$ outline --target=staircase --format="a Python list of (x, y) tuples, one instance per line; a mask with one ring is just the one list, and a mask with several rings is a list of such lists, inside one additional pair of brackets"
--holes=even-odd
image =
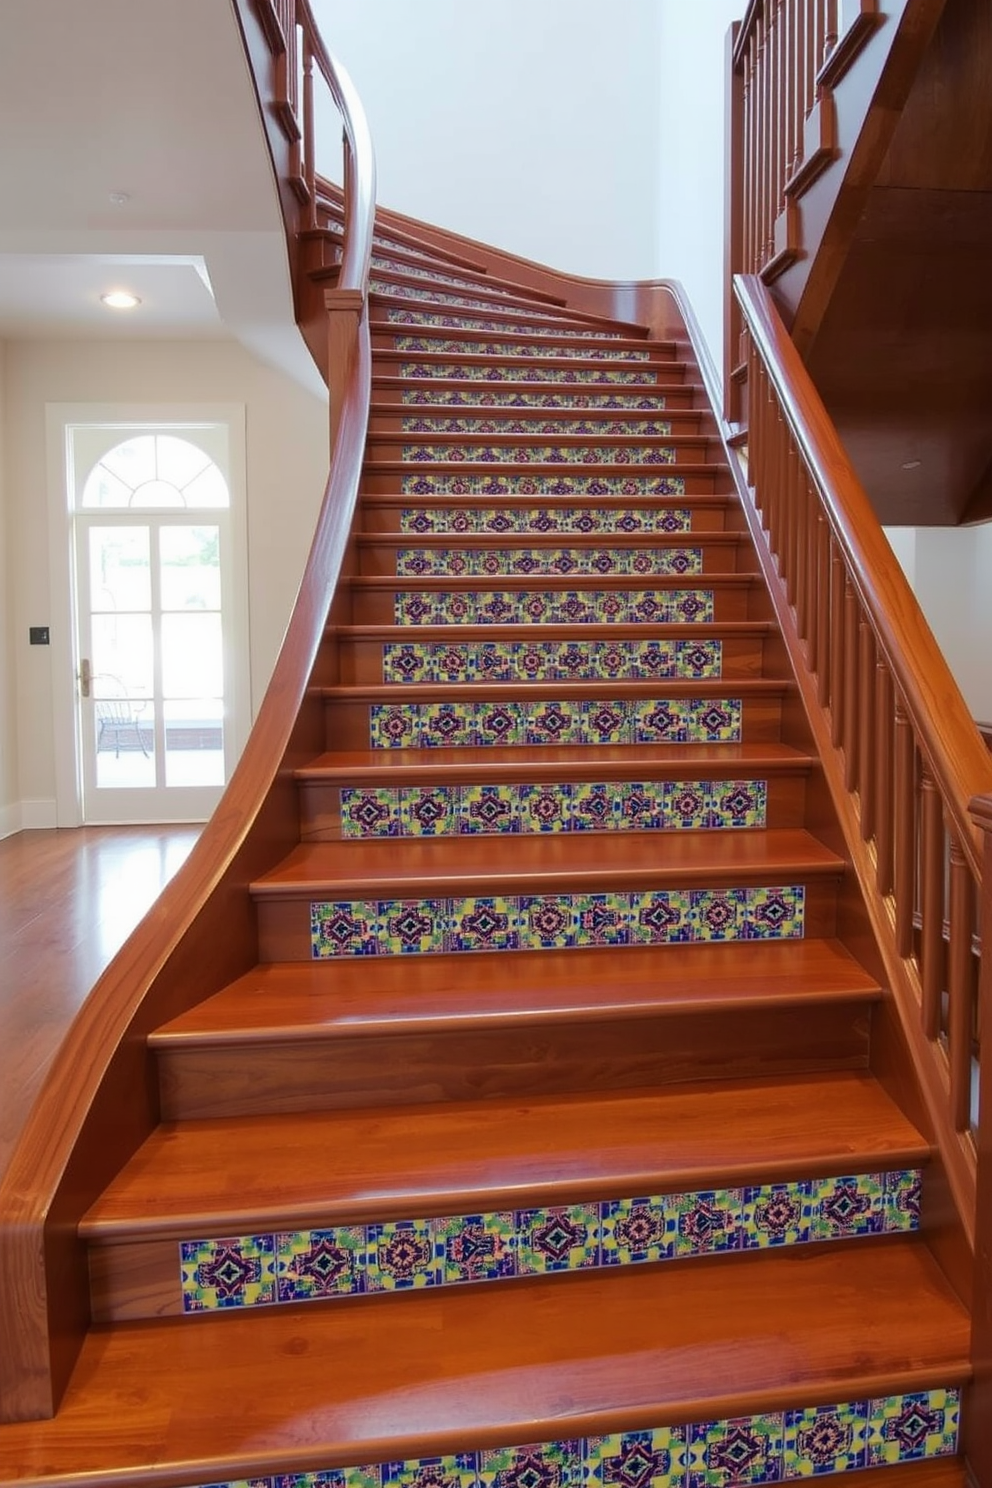
[[(960, 1484), (959, 1398), (969, 1375), (969, 1316), (928, 1248), (926, 1219), (942, 1190), (928, 1135), (897, 1104), (883, 988), (763, 583), (686, 338), (664, 344), (635, 326), (588, 316), (383, 229), (372, 262), (373, 405), (351, 579), (332, 609), (321, 675), (327, 750), (295, 770), (300, 844), (250, 885), (261, 953), (257, 968), (152, 1033), (163, 1121), (84, 1217), (94, 1323), (57, 1417), (0, 1428), (0, 1483), (323, 1488), (720, 1488), (884, 1467), (888, 1486)], [(332, 280), (339, 234), (337, 207), (327, 199), (319, 232)]]

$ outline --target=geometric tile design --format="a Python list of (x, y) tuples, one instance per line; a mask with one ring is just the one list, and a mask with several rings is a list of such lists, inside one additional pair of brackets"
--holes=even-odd
[[(937, 1388), (909, 1394), (761, 1414), (721, 1421), (668, 1425), (607, 1435), (485, 1449), (448, 1456), (286, 1474), (206, 1485), (202, 1488), (736, 1488), (955, 1455), (957, 1450), (961, 1392), (955, 1388)], [(883, 1438), (886, 1455), (876, 1455)]]
[(582, 419), (554, 417), (545, 419), (514, 419), (504, 415), (497, 418), (443, 416), (439, 417), (407, 416), (401, 419), (402, 432), (426, 434), (435, 433), (477, 433), (493, 435), (505, 434), (547, 434), (565, 438), (580, 435), (626, 435), (644, 437), (663, 437), (671, 435), (671, 422), (667, 420), (626, 420)]
[[(598, 893), (511, 895), (399, 900), (311, 902), (311, 953), (314, 960), (392, 955), (583, 949), (598, 946), (627, 946), (797, 939), (803, 936), (804, 887), (795, 885), (772, 888), (641, 890)], [(882, 1203), (868, 1195), (833, 1190), (817, 1197), (818, 1223), (828, 1238), (877, 1230)]]
[[(437, 1218), (429, 1217), (231, 1238), (184, 1241), (180, 1243), (180, 1275), (185, 1313), (326, 1300), (347, 1296), (508, 1279), (521, 1276), (700, 1257), (720, 1252), (758, 1249), (770, 1243), (796, 1246), (830, 1238), (815, 1222), (818, 1194), (830, 1180), (815, 1179), (752, 1188), (636, 1197)], [(946, 1437), (948, 1418), (913, 1397), (911, 1409), (886, 1408), (876, 1428), (876, 1451), (907, 1451), (924, 1439)], [(835, 1451), (863, 1459), (870, 1445), (865, 1415), (859, 1434), (832, 1433), (816, 1412), (794, 1412), (786, 1425), (786, 1446), (797, 1458), (834, 1442)], [(900, 1188), (920, 1189), (919, 1170), (857, 1174), (850, 1182), (882, 1194), (877, 1233), (908, 1233), (919, 1226), (892, 1198)], [(809, 1222), (778, 1225), (774, 1242), (751, 1222), (756, 1209), (770, 1208), (806, 1215)], [(248, 1265), (230, 1266), (229, 1256), (265, 1258), (267, 1283), (263, 1289), (248, 1274)], [(230, 1271), (225, 1287), (200, 1286), (193, 1271)]]
[(410, 463), (436, 461), (482, 463), (588, 464), (635, 465), (676, 463), (678, 450), (673, 446), (662, 444), (630, 447), (606, 445), (506, 445), (500, 444), (472, 445), (422, 444), (401, 446), (400, 459)]
[(614, 589), (555, 592), (544, 589), (515, 591), (493, 590), (474, 592), (400, 592), (394, 596), (394, 622), (401, 625), (477, 624), (564, 624), (591, 623), (644, 624), (648, 623), (671, 624), (710, 622), (714, 619), (714, 591), (701, 589), (660, 591)]
[[(530, 359), (577, 359), (610, 362), (648, 363), (653, 360), (651, 351), (586, 345), (590, 333), (582, 331), (558, 331), (548, 331), (548, 340), (540, 342), (506, 343), (465, 338), (458, 347), (461, 354)], [(435, 351), (451, 342), (449, 337), (425, 335), (398, 335), (393, 339), (396, 350), (409, 353), (421, 353)], [(454, 317), (441, 317), (451, 328), (472, 329), (470, 323)], [(496, 327), (479, 326), (483, 330), (490, 329), (515, 334), (515, 327), (504, 325)], [(521, 326), (520, 333), (533, 335), (539, 334), (533, 326)], [(597, 340), (614, 338), (596, 336)], [(568, 344), (554, 344), (560, 340)]]
[[(452, 293), (447, 290), (440, 291), (427, 287), (418, 287), (374, 279), (370, 280), (369, 289), (371, 293), (392, 298), (398, 298), (429, 303), (440, 303), (461, 308), (494, 310), (492, 299), (475, 298), (461, 293)], [(513, 313), (514, 307), (498, 308), (500, 314)], [(387, 317), (390, 321), (396, 318), (396, 311), (391, 309)], [(468, 284), (465, 288), (478, 288)], [(436, 279), (436, 283), (445, 282)]]
[[(438, 327), (463, 331), (483, 331), (497, 333), (538, 335), (543, 333), (558, 338), (588, 340), (623, 340), (622, 333), (591, 329), (562, 327), (558, 322), (545, 320), (541, 317), (515, 322), (505, 319), (492, 320), (433, 312), (392, 307), (387, 310), (386, 319), (390, 324), (401, 325)], [(456, 297), (430, 296), (451, 303), (457, 303)], [(475, 302), (483, 308), (493, 308), (485, 302)], [(520, 313), (514, 309), (500, 314)], [(633, 359), (648, 359), (645, 355)], [(412, 349), (405, 346), (401, 349)]]
[(501, 535), (521, 533), (600, 534), (683, 534), (691, 531), (692, 515), (690, 510), (664, 507), (635, 510), (628, 508), (590, 508), (582, 506), (510, 510), (483, 507), (469, 508), (444, 507), (403, 509), (399, 527), (402, 533), (433, 534), (462, 534), (483, 533)]
[[(567, 368), (508, 363), (497, 365), (463, 362), (400, 362), (398, 375), (404, 378), (526, 383), (603, 384), (614, 386), (639, 386), (652, 385), (658, 383), (658, 371), (653, 368), (633, 369), (604, 366), (592, 368), (587, 367)], [(434, 342), (425, 342), (422, 348), (409, 347), (404, 349), (436, 350)], [(563, 349), (555, 349), (546, 354), (558, 356), (563, 355)], [(514, 347), (507, 355), (514, 356), (520, 353), (520, 348)], [(580, 348), (573, 355), (584, 356), (586, 351)], [(470, 355), (485, 349), (472, 347)]]
[[(662, 410), (667, 406), (664, 394), (647, 392), (631, 394), (586, 392), (582, 394), (553, 392), (502, 390), (497, 388), (481, 389), (441, 388), (435, 389), (412, 388), (401, 391), (402, 404), (466, 407), (494, 406), (509, 407), (543, 407), (557, 410), (592, 408), (644, 410)], [(657, 430), (665, 434), (669, 430)]]
[[(394, 272), (433, 283), (447, 284), (457, 287), (478, 288), (476, 281), (444, 273), (433, 268), (426, 268), (417, 264), (375, 253), (372, 257), (372, 268), (388, 272)], [(491, 295), (508, 296), (511, 292), (497, 286), (485, 285), (487, 292)], [(377, 292), (388, 292), (384, 283)], [(389, 286), (389, 290), (396, 291), (396, 286)]]
[[(767, 782), (763, 780), (681, 781), (449, 785), (343, 788), (340, 793), (341, 832), (348, 839), (392, 837), (540, 833), (556, 831), (710, 829), (763, 828), (766, 822)], [(838, 1220), (844, 1199), (837, 1198)]]
[(545, 641), (399, 642), (383, 644), (383, 683), (416, 684), (539, 682), (550, 681), (600, 681), (605, 677), (627, 680), (712, 679), (722, 676), (722, 642), (718, 640), (682, 641), (620, 639), (608, 641), (562, 640)]
[(462, 548), (431, 549), (427, 548), (398, 549), (396, 560), (397, 576), (477, 577), (507, 575), (567, 576), (573, 574), (585, 576), (681, 575), (701, 573), (702, 567), (702, 549), (685, 547), (653, 549), (637, 547), (610, 550), (560, 547), (523, 549), (503, 548), (466, 549)]
[(402, 494), (419, 495), (475, 495), (498, 494), (571, 495), (593, 496), (600, 495), (685, 495), (685, 477), (637, 476), (589, 476), (549, 474), (534, 475), (472, 474), (438, 474), (425, 472), (402, 477), (399, 484)]
[(386, 703), (370, 705), (370, 747), (374, 749), (415, 749), (439, 747), (462, 747), (631, 744), (740, 743), (742, 720), (741, 699), (671, 698), (655, 701), (604, 700), (574, 701), (560, 698), (537, 701), (421, 703)]

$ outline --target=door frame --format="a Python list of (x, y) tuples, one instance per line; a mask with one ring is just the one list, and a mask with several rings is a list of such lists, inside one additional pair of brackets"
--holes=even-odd
[[(49, 403), (46, 404), (52, 701), (56, 826), (73, 827), (83, 824), (82, 769), (78, 700), (76, 614), (77, 610), (71, 549), (72, 513), (69, 500), (70, 427), (80, 425), (120, 426), (122, 440), (130, 429), (158, 426), (164, 431), (206, 423), (223, 423), (229, 430), (229, 440), (233, 593), (225, 603), (225, 694), (229, 687), (230, 724), (236, 760), (241, 754), (253, 717), (250, 677), (250, 640), (248, 590), (247, 491), (245, 405), (240, 403), (100, 403)], [(146, 819), (136, 815), (135, 824)]]

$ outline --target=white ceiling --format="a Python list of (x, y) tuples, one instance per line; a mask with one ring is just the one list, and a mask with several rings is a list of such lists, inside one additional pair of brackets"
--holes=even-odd
[[(235, 338), (315, 391), (324, 391), (294, 325), (282, 224), (269, 160), (231, 0), (0, 0), (0, 338)], [(128, 287), (142, 303), (132, 312), (112, 312), (99, 301), (102, 292)]]

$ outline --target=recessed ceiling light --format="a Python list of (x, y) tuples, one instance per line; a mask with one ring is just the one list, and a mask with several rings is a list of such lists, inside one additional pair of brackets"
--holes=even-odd
[(102, 303), (111, 308), (124, 310), (134, 308), (141, 303), (139, 298), (131, 292), (120, 290), (116, 290), (104, 294), (100, 296)]

